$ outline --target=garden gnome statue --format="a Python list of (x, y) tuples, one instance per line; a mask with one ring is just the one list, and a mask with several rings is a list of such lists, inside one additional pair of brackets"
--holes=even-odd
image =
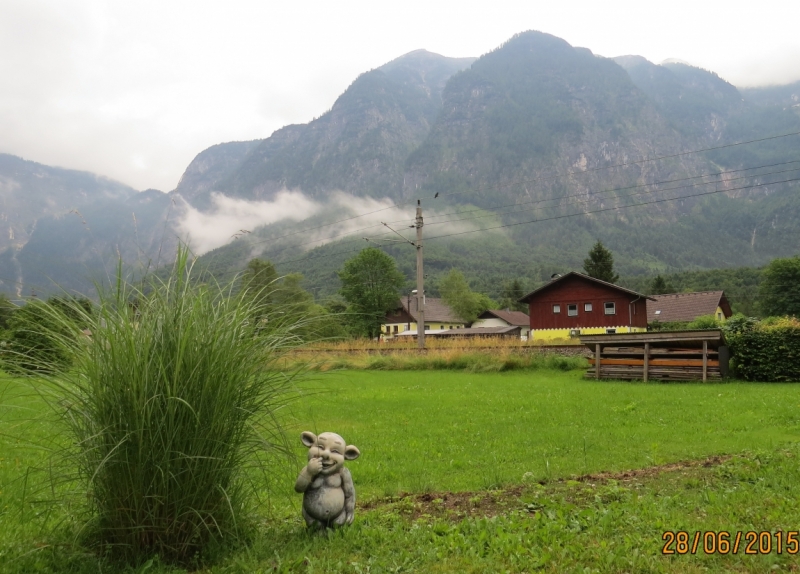
[(304, 493), (302, 513), (308, 527), (324, 528), (351, 524), (354, 518), (355, 500), (355, 491), (351, 475), (348, 469), (343, 466), (345, 460), (353, 460), (359, 457), (360, 451), (356, 446), (348, 445), (340, 435), (328, 432), (322, 433), (318, 436), (311, 432), (306, 431), (301, 434), (302, 443), (309, 448), (307, 465), (303, 468), (295, 483), (295, 491)]

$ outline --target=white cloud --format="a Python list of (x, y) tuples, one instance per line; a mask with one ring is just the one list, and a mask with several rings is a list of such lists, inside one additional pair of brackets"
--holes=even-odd
[[(337, 223), (316, 228), (316, 224), (308, 223), (309, 231), (295, 234), (290, 242), (298, 244), (307, 251), (333, 241), (368, 238), (378, 243), (383, 239), (400, 240), (398, 233), (409, 240), (414, 240), (416, 232), (411, 226), (415, 220), (415, 209), (413, 205), (397, 205), (388, 198), (378, 199), (354, 196), (340, 191), (332, 193), (326, 202), (318, 202), (310, 199), (300, 191), (283, 190), (271, 201), (252, 201), (227, 197), (218, 193), (212, 193), (212, 209), (201, 212), (184, 201), (182, 214), (178, 217), (177, 229), (179, 236), (188, 242), (193, 252), (199, 255), (231, 242), (237, 237), (247, 236), (259, 227), (287, 220), (298, 222), (323, 213), (337, 213)], [(435, 235), (478, 229), (477, 223), (472, 221), (449, 221), (458, 218), (445, 212), (428, 209), (425, 216), (435, 222)], [(263, 250), (268, 259), (274, 252), (269, 251), (268, 243), (255, 238), (256, 255)], [(383, 224), (387, 222), (394, 232)]]
[(320, 212), (321, 205), (307, 198), (302, 193), (294, 191), (283, 191), (278, 193), (273, 201), (250, 201), (228, 197), (217, 193), (212, 194), (213, 208), (207, 212), (201, 212), (187, 203), (183, 204), (185, 210), (178, 224), (178, 230), (181, 237), (186, 239), (194, 252), (199, 255), (228, 243), (236, 236), (261, 226), (287, 219), (298, 222)]

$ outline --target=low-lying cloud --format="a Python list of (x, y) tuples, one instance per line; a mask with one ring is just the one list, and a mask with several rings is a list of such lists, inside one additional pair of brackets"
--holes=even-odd
[[(287, 220), (297, 222), (326, 213), (341, 214), (336, 223), (317, 228), (311, 223), (307, 232), (296, 235), (297, 243), (307, 250), (350, 237), (368, 237), (379, 243), (385, 238), (400, 240), (399, 236), (382, 224), (384, 222), (408, 239), (414, 239), (415, 231), (409, 227), (414, 223), (415, 205), (396, 205), (391, 199), (385, 198), (378, 199), (353, 196), (343, 192), (333, 192), (325, 202), (314, 201), (300, 191), (280, 191), (272, 201), (255, 201), (228, 197), (220, 193), (212, 194), (213, 208), (202, 212), (185, 202), (184, 211), (177, 224), (179, 235), (188, 242), (193, 252), (199, 255), (224, 245), (239, 237), (250, 234), (259, 227)], [(440, 224), (438, 219), (435, 234), (452, 233), (476, 229), (477, 225), (468, 221), (456, 221)], [(441, 216), (455, 209), (451, 206), (445, 210), (426, 209), (425, 217)], [(271, 255), (268, 244), (260, 243), (267, 257)]]
[(301, 192), (293, 191), (283, 191), (278, 193), (273, 201), (252, 201), (228, 197), (219, 193), (212, 194), (213, 208), (207, 212), (201, 212), (187, 203), (183, 214), (178, 224), (178, 230), (181, 237), (187, 240), (193, 251), (199, 255), (230, 242), (237, 236), (259, 227), (287, 219), (299, 222), (318, 213), (322, 209), (322, 205), (309, 199)]

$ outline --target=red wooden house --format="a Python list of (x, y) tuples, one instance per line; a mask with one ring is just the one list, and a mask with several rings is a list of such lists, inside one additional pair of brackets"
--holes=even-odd
[(584, 334), (627, 333), (647, 330), (647, 296), (576, 272), (571, 272), (552, 280), (519, 300), (528, 304), (532, 340), (537, 341), (569, 338)]

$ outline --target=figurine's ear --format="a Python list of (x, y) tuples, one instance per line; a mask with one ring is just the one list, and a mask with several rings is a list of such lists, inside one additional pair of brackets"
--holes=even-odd
[(309, 431), (305, 431), (301, 433), (301, 440), (304, 445), (309, 448), (314, 445), (317, 441), (317, 436), (313, 433)]
[(345, 449), (344, 456), (346, 460), (353, 460), (357, 459), (360, 455), (360, 451), (357, 447), (352, 445), (348, 445)]

